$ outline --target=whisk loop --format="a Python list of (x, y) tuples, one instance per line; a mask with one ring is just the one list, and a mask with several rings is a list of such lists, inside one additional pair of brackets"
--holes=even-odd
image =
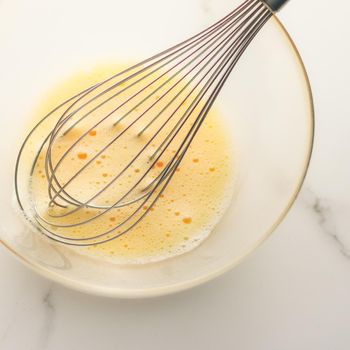
[[(16, 196), (21, 208), (41, 232), (53, 240), (69, 245), (86, 246), (104, 243), (122, 236), (138, 224), (151, 210), (170, 182), (227, 79), (247, 47), (268, 20), (286, 1), (282, 0), (246, 0), (243, 4), (225, 17), (205, 30), (185, 41), (84, 90), (65, 101), (43, 118), (30, 132), (21, 147), (16, 166)], [(50, 125), (50, 132), (42, 137), (42, 142), (35, 151), (35, 156), (28, 175), (32, 177), (39, 163), (43, 158), (47, 187), (47, 203), (38, 203), (32, 190), (29, 194), (30, 200), (26, 200), (27, 191), (19, 186), (19, 178), (26, 151), (33, 136), (46, 124)], [(111, 152), (119, 157), (109, 160), (109, 173), (104, 174), (107, 179), (92, 190), (86, 190), (96, 172), (97, 164)], [(109, 212), (117, 212), (119, 220), (107, 229), (90, 229), (91, 224), (105, 219)], [(78, 154), (79, 166), (73, 169), (67, 169), (67, 163)], [(83, 228), (84, 236), (76, 237), (71, 235), (71, 228)], [(91, 154), (77, 153), (90, 141)], [(133, 152), (126, 150), (132, 142)], [(90, 215), (80, 215), (84, 212)]]

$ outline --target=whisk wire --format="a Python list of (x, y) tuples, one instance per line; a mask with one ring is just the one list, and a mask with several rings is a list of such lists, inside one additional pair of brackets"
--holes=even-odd
[[(246, 0), (243, 4), (215, 24), (179, 44), (83, 90), (66, 100), (49, 113), (31, 130), (21, 147), (16, 166), (15, 182), (17, 199), (22, 210), (26, 210), (18, 182), (19, 171), (23, 154), (30, 139), (42, 124), (59, 114), (51, 130), (39, 146), (30, 171), (30, 176), (34, 176), (34, 171), (39, 161), (40, 155), (44, 154), (44, 169), (47, 181), (48, 208), (54, 209), (44, 214), (33, 193), (30, 200), (30, 210), (33, 214), (33, 223), (45, 235), (51, 239), (71, 246), (88, 246), (105, 243), (123, 236), (139, 224), (155, 205), (170, 183), (232, 71), (249, 45), (273, 13), (263, 0)], [(136, 127), (140, 128), (134, 137), (139, 139), (142, 146), (116, 172), (106, 183), (85, 198), (80, 198), (70, 188), (100, 157), (132, 131)], [(59, 174), (67, 159), (88, 136), (94, 130), (102, 126), (109, 121), (112, 137), (75, 171), (63, 180)], [(112, 211), (128, 209), (120, 221), (101, 232), (87, 229), (83, 238), (68, 235), (66, 229), (86, 226), (102, 218)], [(111, 192), (120, 179), (130, 171), (137, 162), (143, 162), (145, 170), (135, 177), (135, 181), (108, 204), (100, 203), (105, 194)], [(55, 156), (56, 148), (62, 141), (66, 140), (70, 133), (82, 126), (82, 131), (59, 156)], [(64, 222), (63, 218), (70, 218), (86, 209), (94, 209), (93, 216), (77, 218), (72, 222)], [(175, 149), (160, 172), (152, 175), (157, 163), (169, 155), (171, 146)], [(98, 113), (98, 119), (92, 116)], [(89, 117), (94, 121), (89, 124)], [(55, 208), (62, 209), (56, 213)], [(115, 116), (119, 110), (121, 115)]]

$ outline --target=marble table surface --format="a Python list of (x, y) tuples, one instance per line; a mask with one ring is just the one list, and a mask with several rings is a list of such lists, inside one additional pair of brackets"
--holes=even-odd
[[(141, 349), (227, 349), (250, 350), (346, 350), (350, 348), (350, 149), (349, 85), (350, 81), (350, 28), (349, 23), (350, 3), (346, 0), (334, 2), (323, 0), (292, 0), (287, 9), (281, 13), (281, 18), (296, 41), (307, 66), (314, 92), (317, 122), (315, 150), (309, 174), (301, 194), (291, 212), (273, 236), (259, 249), (234, 270), (215, 280), (200, 287), (175, 295), (155, 299), (131, 301), (105, 299), (86, 295), (67, 289), (44, 279), (17, 262), (4, 248), (0, 247), (0, 350)], [(198, 0), (203, 16), (209, 16), (217, 1)]]

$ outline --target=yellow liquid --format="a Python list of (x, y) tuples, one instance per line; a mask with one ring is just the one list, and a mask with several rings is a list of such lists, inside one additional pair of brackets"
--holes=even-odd
[[(188, 252), (198, 246), (208, 236), (227, 208), (232, 194), (233, 170), (232, 147), (222, 118), (217, 111), (212, 109), (195, 138), (171, 181), (154, 206), (137, 226), (126, 234), (106, 243), (79, 248), (82, 253), (110, 259), (117, 263), (126, 264), (155, 262)], [(95, 159), (89, 167), (74, 181), (67, 188), (72, 197), (84, 200), (89, 198), (109, 182), (120, 169), (118, 163), (124, 164), (139, 148), (141, 142), (149, 139), (156, 127), (148, 129), (140, 138), (135, 137), (141, 126), (137, 126), (126, 133), (122, 141), (113, 145)], [(124, 128), (123, 122), (112, 128), (110, 120), (90, 132), (69, 154), (62, 163), (56, 174), (63, 184), (69, 181), (70, 177), (96, 155), (101, 146), (107, 144), (115, 134)], [(61, 101), (91, 84), (102, 80), (121, 69), (121, 66), (110, 65), (95, 68), (89, 73), (79, 73), (69, 78), (50, 92), (35, 112), (35, 119), (51, 110)], [(77, 238), (90, 237), (95, 234), (111, 230), (136, 207), (114, 209), (87, 224), (64, 229), (47, 225), (55, 233)], [(47, 186), (44, 165), (44, 149), (38, 160), (32, 178), (32, 194), (39, 213), (47, 220), (51, 214), (61, 214), (73, 208), (64, 209), (57, 207), (48, 209)], [(95, 201), (100, 205), (107, 205), (114, 202), (118, 193), (135, 182), (145, 169), (143, 159), (133, 165), (124, 176), (117, 181)], [(66, 135), (58, 139), (52, 151), (53, 164), (55, 163), (69, 147), (101, 115), (97, 114), (73, 129)], [(59, 223), (65, 225), (72, 224), (91, 218), (100, 212), (98, 209), (84, 208), (76, 213), (60, 219)], [(154, 167), (158, 173), (150, 174), (148, 181), (152, 181), (166, 165), (160, 159)], [(176, 151), (176, 143), (166, 151), (165, 156), (169, 156)], [(45, 127), (40, 131), (41, 136), (47, 134), (50, 129)], [(146, 153), (149, 158), (152, 147), (157, 148), (155, 144), (150, 146)], [(121, 231), (117, 229), (106, 236), (108, 238)], [(32, 144), (39, 142), (39, 135), (37, 140), (33, 139)], [(143, 211), (149, 209), (144, 205)]]

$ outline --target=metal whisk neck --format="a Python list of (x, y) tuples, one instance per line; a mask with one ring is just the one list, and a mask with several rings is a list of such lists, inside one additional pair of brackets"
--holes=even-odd
[(280, 10), (289, 0), (261, 0), (274, 12), (276, 12)]

